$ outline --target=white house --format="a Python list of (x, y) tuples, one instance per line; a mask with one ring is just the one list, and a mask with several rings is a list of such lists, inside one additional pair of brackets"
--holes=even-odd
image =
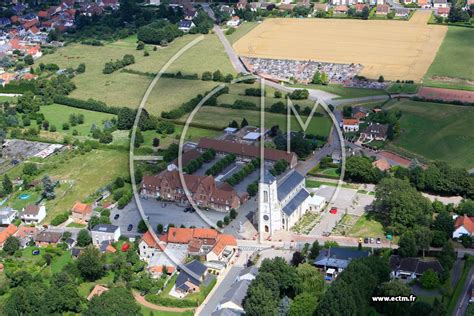
[(238, 16), (234, 16), (228, 21), (227, 22), (227, 26), (232, 27), (238, 27), (240, 24), (240, 18)]
[(251, 281), (255, 279), (258, 273), (258, 267), (254, 265), (251, 266), (246, 268), (242, 270), (241, 271), (238, 276), (237, 279), (237, 281), (248, 280), (246, 281)]
[(472, 236), (474, 229), (474, 218), (465, 215), (463, 216), (458, 216), (455, 221), (455, 226), (454, 224), (455, 229), (453, 233), (453, 238), (459, 238), (463, 235)]
[(179, 25), (178, 29), (186, 33), (192, 28), (196, 26), (195, 25), (191, 20), (181, 20), (179, 24)]
[(8, 225), (12, 223), (14, 220), (16, 216), (16, 211), (9, 207), (7, 207), (0, 210), (0, 224), (4, 225)]
[(324, 198), (317, 196), (311, 196), (305, 187), (305, 177), (293, 169), (278, 181), (270, 172), (266, 171), (263, 181), (259, 183), (260, 210), (259, 211), (259, 231), (262, 233), (268, 233), (271, 235), (277, 230), (289, 230), (302, 216), (308, 212), (316, 212), (321, 211), (325, 204)]
[(139, 255), (140, 259), (144, 261), (149, 262), (149, 260), (163, 251), (165, 246), (156, 241), (155, 238), (150, 231), (147, 231), (142, 237), (142, 238), (139, 243)]
[(32, 204), (27, 206), (23, 209), (23, 210), (20, 216), (21, 220), (22, 220), (27, 224), (36, 224), (41, 222), (46, 216), (46, 209), (45, 205), (36, 205)]
[(342, 124), (342, 128), (344, 132), (357, 132), (359, 129), (359, 119), (356, 119), (350, 118), (348, 119), (343, 119)]
[(215, 261), (228, 262), (232, 257), (234, 255), (237, 248), (237, 242), (235, 238), (231, 235), (223, 234), (219, 234), (216, 239), (216, 242), (212, 249), (206, 255), (206, 261)]
[(104, 241), (107, 242), (113, 242), (118, 241), (121, 233), (120, 231), (120, 227), (118, 226), (113, 225), (109, 224), (98, 224), (92, 228), (91, 233), (92, 238), (94, 246), (95, 245), (101, 245)]

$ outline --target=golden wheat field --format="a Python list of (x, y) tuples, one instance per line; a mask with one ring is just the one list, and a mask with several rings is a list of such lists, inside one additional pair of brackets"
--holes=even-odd
[(447, 27), (427, 24), (432, 11), (417, 11), (409, 21), (333, 19), (311, 19), (277, 18), (267, 19), (234, 44), (233, 46), (238, 55), (249, 57), (303, 60), (338, 63), (361, 63), (364, 67), (360, 74), (369, 78), (377, 78), (382, 75), (389, 80), (421, 80), (427, 71), (435, 56), (447, 31)]

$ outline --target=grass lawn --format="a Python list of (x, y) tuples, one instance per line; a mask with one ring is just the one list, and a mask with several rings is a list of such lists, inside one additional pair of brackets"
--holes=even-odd
[(159, 116), (163, 111), (167, 111), (179, 107), (182, 103), (186, 102), (195, 97), (199, 94), (203, 94), (215, 88), (219, 83), (213, 81), (191, 80), (167, 78), (161, 78), (157, 83), (151, 93), (146, 104), (145, 108), (148, 112)]
[(395, 93), (399, 93), (414, 94), (418, 92), (419, 87), (420, 86), (416, 84), (396, 83), (392, 83), (386, 90), (386, 92), (394, 94)]
[[(153, 138), (160, 138), (160, 144), (159, 148), (167, 148), (171, 143), (178, 142), (181, 136), (182, 131), (184, 126), (176, 125), (174, 133), (169, 135), (163, 135), (159, 134), (155, 131), (146, 131), (142, 133), (144, 137), (144, 143), (142, 146), (152, 147)], [(213, 138), (220, 134), (218, 131), (200, 128), (189, 126), (185, 138), (188, 141), (195, 141), (197, 142), (200, 138), (205, 137)]]
[(70, 222), (67, 226), (67, 227), (76, 228), (84, 228), (88, 225), (73, 222), (71, 224)]
[(400, 120), (401, 132), (395, 141), (385, 146), (395, 150), (400, 149), (416, 155), (420, 155), (429, 160), (444, 160), (457, 167), (464, 167), (469, 169), (474, 167), (474, 134), (472, 131), (472, 122), (474, 119), (474, 108), (470, 107), (404, 100), (393, 104), (388, 107), (402, 110), (402, 116)]
[[(52, 178), (61, 182), (60, 186), (55, 189), (56, 199), (46, 202), (47, 215), (43, 223), (48, 223), (57, 215), (70, 209), (75, 201), (81, 201), (100, 188), (111, 182), (118, 176), (127, 176), (128, 172), (128, 152), (123, 150), (101, 149), (82, 154), (75, 151), (69, 151), (52, 156), (47, 159), (41, 160), (40, 166), (40, 172), (34, 179), (41, 179), (44, 175), (48, 175)], [(9, 176), (15, 175), (22, 171), (22, 167), (14, 168), (8, 172)], [(36, 201), (33, 195), (26, 204)], [(20, 203), (15, 198), (14, 202)]]
[(426, 78), (438, 79), (435, 77), (444, 77), (459, 78), (469, 80), (474, 80), (474, 68), (465, 63), (467, 60), (471, 60), (474, 55), (474, 34), (473, 30), (469, 28), (450, 26), (433, 62), (428, 70)]
[[(202, 126), (208, 126), (212, 128), (216, 128), (223, 129), (233, 120), (240, 122), (242, 118), (246, 118), (250, 125), (256, 126), (260, 125), (260, 111), (244, 110), (238, 110), (219, 107), (203, 106), (196, 114), (193, 119), (192, 123), (199, 124)], [(313, 117), (306, 131), (307, 133), (328, 136), (331, 128), (330, 118), (325, 117)], [(280, 129), (285, 131), (287, 123), (286, 120), (286, 115), (273, 113), (265, 113), (265, 126), (269, 128), (274, 125), (279, 125)], [(292, 117), (291, 122), (291, 129), (299, 131), (302, 129), (293, 115)], [(177, 121), (183, 122), (187, 119), (183, 117)], [(303, 123), (306, 119), (306, 117), (302, 117)]]
[(362, 97), (378, 95), (383, 95), (387, 94), (382, 90), (376, 89), (348, 88), (342, 86), (344, 85), (338, 84), (320, 85), (314, 84), (302, 85), (293, 85), (290, 87), (301, 88), (322, 90), (339, 96), (337, 99), (359, 98)]
[(0, 103), (4, 103), (7, 102), (12, 103), (16, 103), (16, 99), (17, 99), (16, 97), (4, 96), (0, 96)]
[[(159, 48), (154, 52), (151, 45), (147, 45), (146, 50), (150, 53), (148, 57), (143, 56), (143, 51), (136, 51), (136, 38), (132, 37), (102, 46), (95, 46), (76, 44), (72, 44), (60, 49), (56, 53), (43, 56), (37, 62), (50, 63), (55, 63), (64, 68), (69, 67), (75, 68), (81, 63), (86, 63), (86, 73), (76, 76), (73, 80), (78, 88), (71, 93), (72, 97), (83, 99), (91, 98), (103, 101), (111, 106), (126, 106), (134, 108), (138, 106), (145, 91), (151, 81), (150, 77), (117, 71), (111, 74), (103, 74), (102, 71), (105, 63), (111, 60), (121, 59), (126, 54), (133, 54), (136, 62), (126, 68), (146, 72), (158, 72), (174, 54), (200, 35), (186, 35), (177, 39), (164, 48)], [(222, 46), (214, 34), (205, 35), (204, 40), (181, 56), (167, 71), (171, 72), (196, 73), (200, 74), (205, 71), (211, 71), (219, 69), (225, 73), (233, 73), (232, 67)]]
[[(335, 187), (337, 186), (337, 182), (328, 182), (310, 179), (306, 179), (305, 185), (309, 188), (318, 188), (323, 185), (327, 186), (331, 186)], [(356, 189), (358, 187), (356, 186), (351, 184), (345, 183), (341, 185), (341, 187), (346, 188), (352, 189)]]
[(385, 234), (382, 224), (378, 221), (373, 218), (373, 217), (366, 213), (358, 219), (354, 226), (350, 229), (349, 235), (355, 237), (383, 237)]
[[(68, 135), (72, 135), (72, 130), (77, 130), (80, 136), (87, 136), (89, 133), (93, 124), (102, 129), (103, 127), (103, 121), (110, 120), (116, 115), (99, 112), (75, 108), (57, 104), (51, 104), (53, 105), (41, 106), (40, 112), (44, 114), (45, 118), (49, 123), (57, 128), (57, 132), (63, 133)], [(63, 123), (69, 123), (69, 118), (72, 113), (77, 115), (81, 114), (84, 115), (84, 124), (77, 125), (73, 127), (69, 124), (70, 126), (69, 130), (63, 130), (62, 127)]]
[(63, 251), (65, 252), (61, 255), (53, 259), (50, 266), (52, 274), (53, 273), (57, 273), (61, 271), (65, 265), (69, 264), (68, 263), (72, 262), (72, 258), (70, 252), (68, 251)]
[[(26, 191), (20, 191), (16, 192), (13, 196), (7, 203), (9, 205), (15, 210), (20, 211), (25, 207), (30, 204), (33, 204), (40, 199), (40, 192), (32, 191), (33, 190), (28, 190)], [(27, 200), (22, 200), (18, 197), (22, 194), (29, 194), (30, 196)]]
[(107, 285), (108, 283), (112, 283), (114, 279), (114, 273), (110, 272), (112, 273), (109, 273), (105, 276), (98, 280), (94, 282), (85, 282), (79, 285), (78, 290), (79, 295), (85, 298), (89, 295), (90, 292), (96, 284)]
[[(231, 44), (233, 44), (238, 40), (249, 32), (260, 23), (256, 22), (250, 22), (244, 21), (239, 27), (235, 29), (235, 30), (232, 34), (228, 35), (226, 35), (226, 37)], [(225, 29), (223, 32), (224, 32), (225, 35)]]

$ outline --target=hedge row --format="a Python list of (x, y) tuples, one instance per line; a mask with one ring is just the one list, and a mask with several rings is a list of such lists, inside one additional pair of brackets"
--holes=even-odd
[(86, 101), (64, 96), (54, 96), (54, 102), (60, 104), (72, 107), (101, 112), (113, 114), (118, 114), (121, 108), (115, 107), (111, 107), (100, 101), (90, 99)]
[(234, 154), (228, 154), (223, 158), (218, 161), (206, 171), (206, 175), (212, 175), (214, 176), (218, 174), (235, 161), (236, 157)]
[(415, 96), (411, 98), (413, 101), (430, 102), (436, 103), (449, 104), (465, 106), (474, 106), (474, 103), (470, 102), (465, 102), (457, 100), (449, 101), (444, 100), (440, 99), (433, 99), (416, 96)]
[(0, 93), (15, 93), (22, 94), (28, 91), (31, 91), (35, 93), (36, 89), (35, 83), (32, 81), (27, 81), (22, 80), (18, 81), (14, 81), (4, 86), (0, 86)]
[(153, 294), (148, 294), (144, 297), (147, 301), (157, 305), (171, 307), (177, 307), (181, 308), (192, 307), (197, 307), (198, 305), (199, 304), (195, 301), (184, 298), (185, 299), (177, 299), (166, 297), (160, 296)]
[(250, 163), (245, 165), (240, 171), (234, 174), (228, 179), (226, 181), (229, 185), (234, 186), (239, 183), (255, 170), (259, 166), (260, 162), (259, 158), (254, 158)]

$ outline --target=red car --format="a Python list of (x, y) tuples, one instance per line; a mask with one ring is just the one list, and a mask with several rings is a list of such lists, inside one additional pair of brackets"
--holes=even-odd
[(337, 213), (337, 209), (338, 208), (334, 207), (330, 209), (332, 210), (328, 211), (332, 214), (336, 214)]

